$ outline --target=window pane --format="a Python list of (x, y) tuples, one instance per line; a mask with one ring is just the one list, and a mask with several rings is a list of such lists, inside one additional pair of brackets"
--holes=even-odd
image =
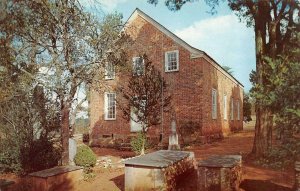
[(223, 102), (224, 106), (224, 118), (226, 121), (227, 117), (227, 95), (224, 95), (224, 102), (223, 100), (224, 104)]
[(168, 52), (166, 53), (167, 55), (166, 60), (167, 58), (166, 62), (167, 62), (166, 68), (167, 66), (167, 71), (178, 70), (178, 52), (176, 51), (172, 52)]
[(106, 115), (106, 119), (115, 119), (116, 117), (116, 108), (115, 93), (107, 93), (106, 96), (106, 104), (107, 102), (106, 106), (107, 106), (106, 112), (107, 111)]
[(216, 119), (217, 117), (217, 90), (213, 89), (212, 90), (212, 119)]
[(234, 118), (234, 101), (232, 97), (231, 99), (231, 120), (235, 119)]
[(144, 73), (144, 61), (142, 57), (134, 57), (133, 60), (133, 75), (143, 75)]
[(115, 75), (115, 69), (113, 64), (111, 63), (107, 63), (105, 66), (105, 79), (114, 79)]
[(240, 120), (240, 113), (239, 100), (237, 100), (237, 120)]

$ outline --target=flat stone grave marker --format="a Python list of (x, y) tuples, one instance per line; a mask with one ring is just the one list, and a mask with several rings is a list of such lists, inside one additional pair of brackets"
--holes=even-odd
[(242, 174), (241, 170), (242, 164), (242, 157), (239, 155), (216, 155), (207, 159), (198, 162), (198, 190), (203, 191), (232, 191), (239, 190), (239, 186), (241, 182)]
[(47, 191), (58, 190), (60, 186), (64, 184), (68, 184), (69, 187), (73, 187), (71, 186), (77, 181), (83, 178), (83, 169), (82, 167), (74, 166), (59, 166), (57, 167), (56, 167), (40, 171), (29, 174), (32, 187), (31, 191)]
[(176, 186), (176, 180), (181, 176), (193, 169), (194, 169), (194, 152), (178, 151), (165, 150), (162, 150), (151, 153), (124, 161), (125, 167), (125, 191), (138, 190), (173, 190)]

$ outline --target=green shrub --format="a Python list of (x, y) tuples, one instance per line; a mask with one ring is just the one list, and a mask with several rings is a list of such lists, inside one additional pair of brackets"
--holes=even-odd
[(94, 180), (94, 179), (96, 176), (96, 174), (95, 174), (93, 169), (90, 167), (86, 167), (83, 169), (84, 175), (84, 180), (86, 181), (90, 181)]
[(75, 164), (79, 166), (87, 167), (91, 167), (95, 166), (96, 162), (97, 159), (95, 154), (94, 153), (91, 149), (91, 148), (85, 145), (82, 145), (77, 148), (77, 152), (74, 159)]
[(28, 142), (20, 140), (15, 140), (15, 142), (11, 142), (10, 140), (5, 139), (0, 142), (1, 147), (0, 148), (0, 172), (14, 172), (20, 174), (28, 173), (36, 171), (42, 170), (56, 166), (61, 157), (59, 149), (54, 147), (53, 142), (45, 138)]
[(19, 150), (18, 145), (13, 143), (9, 143), (9, 141), (0, 139), (0, 174), (6, 172), (13, 172), (17, 173), (21, 171), (22, 171), (22, 166), (20, 160), (20, 154)]
[(269, 168), (276, 169), (274, 170), (284, 169), (287, 167), (292, 165), (293, 163), (293, 158), (291, 154), (286, 150), (280, 147), (276, 147), (274, 148), (269, 150), (265, 153), (264, 157), (259, 158), (255, 163), (261, 166)]
[(136, 137), (132, 138), (130, 142), (132, 150), (137, 154), (141, 154), (141, 153), (143, 146), (143, 140), (144, 142), (144, 150), (145, 150), (149, 147), (146, 137), (142, 132), (138, 132)]
[(24, 172), (31, 172), (38, 171), (50, 168), (57, 166), (59, 161), (61, 158), (61, 153), (59, 148), (55, 148), (53, 142), (47, 139), (37, 139), (39, 140), (33, 140), (29, 147), (22, 147), (21, 150), (21, 161), (23, 168)]

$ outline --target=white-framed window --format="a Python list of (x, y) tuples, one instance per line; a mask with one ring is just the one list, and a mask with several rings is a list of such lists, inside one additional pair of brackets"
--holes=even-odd
[(231, 99), (231, 111), (230, 116), (231, 120), (234, 120), (234, 100), (232, 96)]
[(113, 64), (111, 63), (106, 63), (105, 66), (105, 79), (107, 80), (114, 79), (115, 77), (115, 68)]
[(165, 72), (179, 71), (179, 51), (177, 50), (173, 50), (175, 51), (169, 51), (165, 53)]
[(224, 120), (227, 120), (227, 95), (225, 94), (224, 93), (223, 102), (224, 116)]
[(105, 120), (115, 120), (116, 118), (116, 93), (111, 93), (105, 92), (104, 97), (104, 110)]
[(212, 89), (212, 119), (217, 119), (217, 91), (216, 89)]
[(236, 101), (237, 113), (237, 120), (240, 120), (240, 104), (239, 100)]
[(139, 76), (144, 74), (145, 66), (144, 59), (141, 57), (133, 57), (133, 75), (135, 76)]

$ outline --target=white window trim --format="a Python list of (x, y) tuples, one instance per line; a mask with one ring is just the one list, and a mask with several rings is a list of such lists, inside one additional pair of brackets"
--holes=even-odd
[(108, 76), (108, 72), (107, 67), (108, 67), (108, 63), (106, 63), (105, 66), (105, 80), (111, 80), (115, 79), (115, 66), (113, 66), (113, 76), (111, 77)]
[(240, 101), (238, 100), (236, 101), (237, 109), (237, 120), (240, 120)]
[[(213, 88), (212, 91), (212, 103), (211, 101), (212, 105), (212, 119), (217, 119), (217, 90)], [(214, 103), (215, 101), (215, 105)]]
[(227, 120), (227, 116), (228, 118), (227, 113), (227, 94), (224, 94), (223, 101), (223, 106), (224, 112), (223, 110), (224, 114), (224, 120)]
[[(138, 76), (146, 74), (145, 73), (145, 63), (143, 57), (137, 56), (135, 57), (133, 57), (132, 60), (133, 76)], [(143, 70), (144, 69), (142, 74), (136, 74), (134, 70), (134, 64), (136, 59), (140, 59), (138, 58), (142, 58), (143, 68), (144, 66)]]
[(232, 121), (233, 119), (234, 121), (234, 100), (232, 96), (231, 98), (231, 117), (230, 115)]
[[(179, 71), (179, 51), (177, 50), (172, 50), (174, 51), (169, 51), (165, 52), (165, 72), (172, 72)], [(172, 70), (168, 70), (168, 63), (169, 65), (168, 60), (168, 54), (170, 53), (174, 53), (174, 52), (176, 53), (177, 67), (177, 69)]]
[(117, 111), (116, 110), (116, 100), (115, 103), (115, 107), (114, 105), (115, 109), (115, 117), (113, 118), (108, 118), (108, 102), (107, 95), (110, 94), (114, 94), (116, 99), (116, 93), (112, 92), (105, 92), (104, 95), (104, 120), (110, 121), (111, 120), (116, 120)]

